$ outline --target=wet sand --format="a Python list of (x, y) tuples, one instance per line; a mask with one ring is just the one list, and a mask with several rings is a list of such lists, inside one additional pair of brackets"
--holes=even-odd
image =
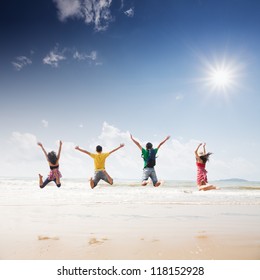
[(91, 260), (101, 259), (106, 260), (127, 260), (131, 259), (140, 260), (172, 259), (189, 260), (226, 260), (230, 259), (237, 260), (260, 260), (260, 229), (259, 209), (259, 205), (191, 205), (161, 204), (114, 204), (109, 203), (86, 205), (69, 205), (65, 203), (58, 205), (1, 205), (0, 259), (13, 260), (23, 259), (28, 260), (86, 259)]

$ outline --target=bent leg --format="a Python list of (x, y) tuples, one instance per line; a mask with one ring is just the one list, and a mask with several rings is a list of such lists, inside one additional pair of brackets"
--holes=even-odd
[(217, 187), (213, 185), (202, 185), (200, 186), (199, 187), (199, 191), (205, 191), (217, 189)]
[(39, 181), (40, 185), (39, 183), (40, 187), (40, 188), (44, 188), (45, 186), (51, 182), (52, 181), (47, 178), (46, 179), (43, 183), (42, 181), (42, 177), (44, 177), (39, 174), (39, 179), (40, 183)]
[[(101, 178), (101, 174), (100, 171), (96, 171), (94, 175), (94, 179), (91, 177), (89, 181), (90, 181), (90, 186), (92, 189), (96, 187)], [(102, 173), (103, 175), (103, 172)]]
[(41, 174), (37, 174), (39, 175), (39, 186), (41, 187), (43, 184), (43, 176)]
[(61, 186), (60, 179), (59, 178), (55, 178), (54, 181), (57, 187), (60, 188)]
[(151, 173), (150, 176), (152, 180), (154, 187), (156, 187), (160, 186), (161, 182), (158, 181), (156, 173), (154, 169), (154, 167), (152, 171), (151, 169)]
[(143, 169), (142, 184), (140, 185), (145, 186), (147, 185), (149, 181), (148, 180), (150, 176), (150, 172), (149, 168), (145, 168)]
[(105, 178), (102, 178), (102, 179), (111, 185), (113, 185), (113, 180), (110, 176), (106, 171), (107, 170), (103, 170), (103, 174), (105, 175)]
[(56, 180), (54, 180), (58, 188), (59, 187), (61, 186), (60, 179), (58, 176), (57, 178), (54, 179)]

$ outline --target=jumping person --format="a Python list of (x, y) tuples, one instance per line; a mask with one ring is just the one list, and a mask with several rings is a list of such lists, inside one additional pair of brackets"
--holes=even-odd
[[(196, 161), (197, 169), (197, 185), (199, 189), (199, 191), (203, 190), (204, 191), (210, 190), (217, 189), (216, 186), (212, 185), (208, 185), (207, 172), (207, 170), (205, 169), (207, 161), (208, 161), (211, 154), (210, 152), (206, 153), (206, 147), (205, 149), (206, 143), (202, 144), (201, 142), (196, 149), (195, 152)], [(201, 152), (198, 151), (203, 144), (203, 151)]]
[(42, 144), (42, 143), (39, 142), (37, 143), (41, 148), (48, 162), (50, 168), (50, 172), (48, 176), (44, 182), (43, 181), (43, 177), (40, 173), (39, 176), (39, 184), (40, 188), (44, 188), (46, 185), (52, 181), (54, 181), (57, 187), (60, 187), (61, 185), (60, 179), (62, 176), (59, 170), (59, 161), (61, 153), (62, 143), (62, 141), (59, 142), (59, 148), (57, 156), (56, 153), (53, 151), (52, 151), (47, 154)]
[(161, 183), (162, 182), (158, 181), (156, 173), (154, 168), (156, 155), (159, 149), (170, 137), (171, 136), (168, 136), (159, 144), (157, 148), (153, 149), (153, 147), (152, 143), (148, 142), (146, 145), (146, 149), (142, 147), (140, 143), (133, 138), (132, 134), (130, 134), (130, 136), (132, 140), (137, 146), (141, 151), (144, 162), (143, 174), (142, 181), (142, 186), (146, 186), (148, 184), (148, 180), (150, 177), (153, 183), (154, 187), (159, 187)]
[(91, 176), (90, 181), (90, 185), (92, 189), (96, 187), (98, 183), (101, 179), (110, 184), (111, 185), (113, 184), (113, 180), (106, 171), (105, 168), (105, 162), (107, 157), (114, 152), (123, 147), (124, 147), (124, 144), (120, 144), (120, 146), (107, 153), (103, 153), (102, 150), (102, 148), (99, 144), (96, 148), (96, 153), (94, 154), (82, 149), (78, 146), (75, 147), (75, 149), (87, 154), (94, 160), (94, 167), (95, 169), (94, 180)]

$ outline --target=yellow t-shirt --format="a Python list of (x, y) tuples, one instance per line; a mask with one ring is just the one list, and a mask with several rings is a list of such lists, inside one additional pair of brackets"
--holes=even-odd
[(105, 170), (105, 162), (106, 158), (111, 154), (109, 153), (102, 153), (92, 154), (91, 152), (90, 156), (94, 159), (94, 165), (95, 171)]

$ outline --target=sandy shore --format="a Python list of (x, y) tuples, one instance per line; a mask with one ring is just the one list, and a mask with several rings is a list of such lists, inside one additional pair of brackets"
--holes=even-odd
[(9, 260), (22, 259), (122, 259), (216, 259), (221, 260), (232, 259), (236, 260), (243, 259), (260, 259), (260, 231), (259, 209), (259, 205), (189, 205), (163, 204), (159, 205), (149, 204), (109, 204), (77, 205), (21, 205), (10, 205), (0, 206), (1, 211), (0, 258)]

